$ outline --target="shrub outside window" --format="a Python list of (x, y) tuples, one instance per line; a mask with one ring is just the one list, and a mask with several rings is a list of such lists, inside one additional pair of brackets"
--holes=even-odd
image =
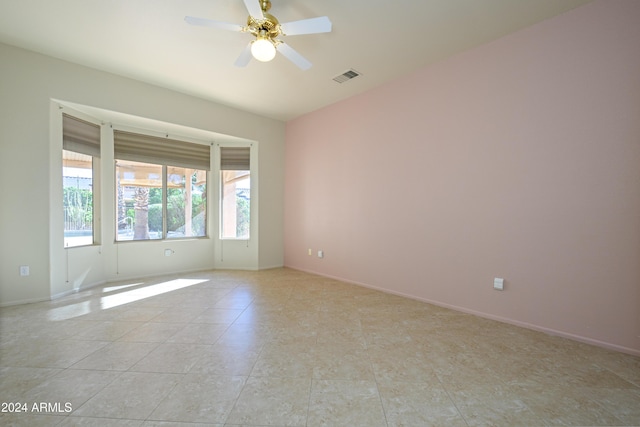
[(201, 237), (206, 235), (206, 171), (177, 167), (167, 167), (167, 238), (191, 237)]

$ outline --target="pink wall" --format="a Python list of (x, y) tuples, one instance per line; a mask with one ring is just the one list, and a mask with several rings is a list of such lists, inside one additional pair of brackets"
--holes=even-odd
[[(333, 277), (640, 355), (640, 1), (634, 0), (598, 1), (442, 62), (368, 92), (289, 122), (286, 137), (285, 266)], [(493, 291), (493, 277), (505, 277), (505, 292)], [(314, 255), (319, 249), (326, 253), (322, 260)]]

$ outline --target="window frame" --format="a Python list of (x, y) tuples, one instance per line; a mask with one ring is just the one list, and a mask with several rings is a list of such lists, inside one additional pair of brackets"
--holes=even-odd
[[(214, 144), (205, 141), (181, 136), (171, 136), (167, 133), (161, 133), (124, 127), (114, 127), (114, 191), (115, 201), (114, 205), (115, 211), (115, 224), (114, 243), (118, 244), (122, 243), (143, 242), (161, 242), (185, 240), (206, 239), (210, 239), (210, 233), (209, 220), (211, 210), (210, 203), (211, 169), (210, 165), (212, 156), (211, 148)], [(161, 167), (162, 183), (162, 229), (160, 238), (122, 240), (118, 240), (118, 210), (119, 206), (118, 199), (118, 185), (117, 161), (130, 161), (152, 165)], [(177, 168), (190, 169), (205, 173), (205, 207), (204, 234), (200, 236), (189, 236), (169, 237), (167, 221), (168, 215), (168, 174), (170, 168)], [(155, 159), (123, 158), (117, 154), (116, 141), (117, 137), (115, 136), (117, 132), (133, 134), (143, 139), (147, 138), (150, 140), (161, 140), (165, 138), (184, 143), (201, 146), (207, 146), (209, 151), (209, 166), (206, 168), (201, 168), (179, 164), (173, 164), (167, 160)]]
[[(62, 197), (64, 197), (64, 167), (65, 169), (64, 160), (65, 152), (69, 152), (91, 157), (91, 243), (86, 243), (70, 245), (65, 234), (65, 228), (66, 222), (63, 215), (63, 249), (69, 249), (96, 246), (101, 245), (101, 231), (99, 226), (101, 215), (101, 185), (100, 176), (101, 164), (102, 124), (93, 119), (75, 111), (64, 111), (61, 116), (62, 120), (62, 137), (63, 141), (61, 153), (62, 159)], [(85, 134), (85, 130), (77, 128), (66, 131), (68, 125), (72, 128), (78, 124), (81, 126), (89, 126), (95, 128), (93, 131), (97, 131), (97, 135), (91, 135)], [(77, 138), (86, 140), (80, 143), (72, 141), (70, 143), (67, 138), (73, 139)], [(96, 136), (97, 140), (89, 141)]]
[[(219, 181), (217, 186), (218, 198), (217, 196), (218, 210), (218, 239), (221, 241), (232, 241), (249, 242), (254, 232), (254, 215), (255, 203), (254, 199), (255, 191), (254, 186), (258, 184), (255, 182), (256, 172), (254, 153), (255, 148), (253, 143), (241, 144), (224, 144), (220, 143), (217, 148), (217, 178)], [(248, 171), (250, 183), (249, 189), (250, 193), (249, 202), (249, 231), (247, 237), (225, 237), (223, 232), (224, 224), (224, 208), (223, 204), (224, 196), (224, 181), (222, 177), (225, 170)], [(223, 169), (222, 162), (222, 150), (226, 148), (237, 148), (248, 149), (248, 157), (249, 169)]]

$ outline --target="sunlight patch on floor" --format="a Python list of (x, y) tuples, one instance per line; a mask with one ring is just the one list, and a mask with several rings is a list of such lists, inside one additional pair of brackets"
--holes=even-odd
[(204, 279), (177, 279), (125, 292), (107, 296), (100, 298), (100, 304), (102, 309), (108, 309), (137, 301), (180, 289), (198, 284), (207, 281)]

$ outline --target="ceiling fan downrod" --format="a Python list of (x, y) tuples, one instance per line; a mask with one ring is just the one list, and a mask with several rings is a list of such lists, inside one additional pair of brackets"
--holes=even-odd
[(267, 0), (259, 0), (260, 5), (263, 12), (267, 12), (270, 10), (271, 6), (271, 1)]

